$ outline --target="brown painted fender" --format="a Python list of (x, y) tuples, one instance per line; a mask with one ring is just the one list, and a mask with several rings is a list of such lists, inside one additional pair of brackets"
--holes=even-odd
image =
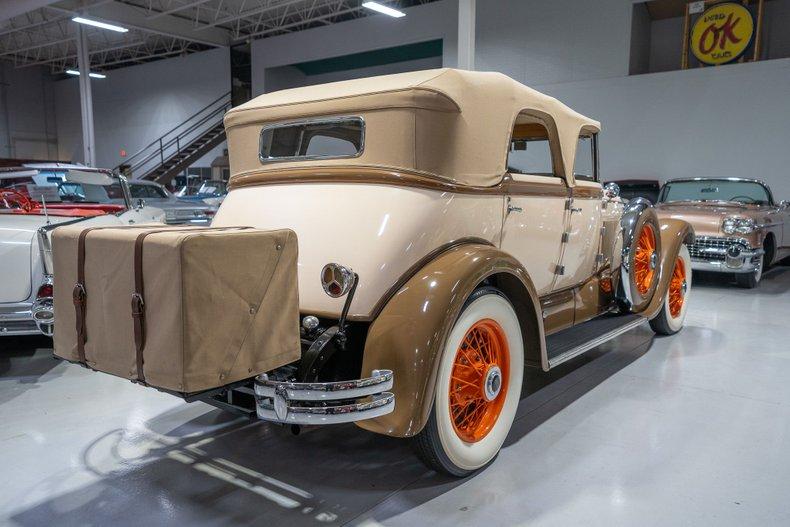
[(384, 416), (358, 422), (358, 426), (371, 431), (391, 436), (408, 437), (419, 433), (426, 423), (432, 407), (439, 360), (447, 337), (467, 298), (481, 282), (488, 279), (508, 296), (520, 319), (524, 339), (525, 363), (539, 366), (541, 356), (545, 354), (545, 341), (538, 297), (532, 282), (523, 266), (511, 256), (492, 246), (476, 243), (471, 243), (451, 248), (437, 256), (409, 278), (390, 299), (370, 326), (365, 345), (362, 369), (364, 375), (375, 369), (390, 369), (394, 371), (395, 411)]
[(659, 276), (657, 288), (650, 303), (640, 315), (650, 319), (656, 316), (662, 308), (672, 274), (675, 262), (678, 256), (682, 244), (692, 244), (695, 236), (693, 228), (689, 223), (683, 220), (666, 218), (659, 220), (660, 240), (662, 249), (659, 262)]

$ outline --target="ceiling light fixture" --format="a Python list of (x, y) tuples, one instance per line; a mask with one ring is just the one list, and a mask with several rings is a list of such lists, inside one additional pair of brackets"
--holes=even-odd
[[(88, 77), (102, 79), (106, 78), (106, 75), (98, 73), (90, 72)], [(66, 70), (65, 73), (72, 75), (79, 76), (80, 72), (77, 70), (73, 70), (69, 69), (71, 70)]]
[(393, 17), (398, 18), (406, 16), (402, 11), (397, 10), (374, 1), (367, 1), (362, 4), (362, 6), (368, 9)]
[(81, 17), (77, 16), (72, 18), (72, 21), (83, 24), (101, 28), (122, 33), (125, 33), (129, 31), (128, 29), (123, 27), (99, 21), (88, 19)]

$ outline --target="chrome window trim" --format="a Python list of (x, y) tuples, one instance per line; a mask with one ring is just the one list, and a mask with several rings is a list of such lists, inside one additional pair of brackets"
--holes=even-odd
[[(259, 150), (258, 155), (259, 161), (263, 164), (325, 159), (350, 159), (357, 158), (363, 155), (365, 148), (366, 124), (364, 118), (358, 115), (349, 115), (345, 116), (340, 116), (323, 118), (319, 117), (315, 118), (285, 121), (263, 126), (259, 134)], [(345, 121), (358, 121), (361, 125), (361, 138), (359, 148), (355, 154), (339, 155), (321, 155), (278, 157), (263, 157), (263, 136), (264, 132), (281, 128), (312, 124), (333, 124)]]

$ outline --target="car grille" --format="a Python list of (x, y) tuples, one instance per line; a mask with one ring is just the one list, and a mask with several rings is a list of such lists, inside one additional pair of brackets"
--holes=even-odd
[[(740, 244), (748, 249), (749, 245), (745, 239), (733, 237), (714, 237), (700, 236), (696, 238), (694, 243), (688, 246), (691, 258), (700, 260), (715, 261), (725, 261), (725, 252), (728, 247), (734, 244)], [(716, 248), (717, 252), (710, 251)]]

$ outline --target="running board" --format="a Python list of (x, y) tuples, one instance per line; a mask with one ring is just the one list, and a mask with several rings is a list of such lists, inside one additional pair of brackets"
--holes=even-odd
[(615, 316), (606, 316), (594, 319), (561, 331), (546, 338), (546, 344), (549, 368), (552, 368), (604, 343), (642, 324), (647, 319), (635, 314)]

